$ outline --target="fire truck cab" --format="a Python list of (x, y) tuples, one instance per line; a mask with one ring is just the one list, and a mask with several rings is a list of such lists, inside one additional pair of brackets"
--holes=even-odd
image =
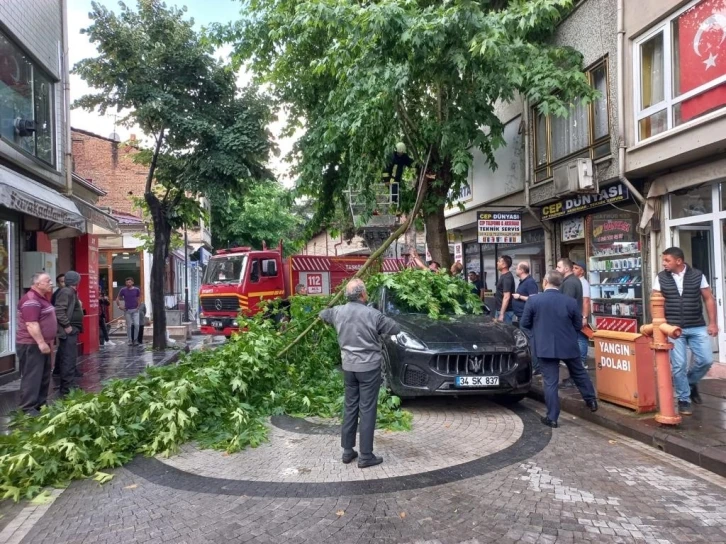
[[(236, 319), (240, 312), (250, 316), (256, 314), (262, 301), (278, 298), (286, 298), (294, 293), (296, 285), (301, 284), (305, 286), (309, 295), (328, 295), (341, 283), (355, 274), (366, 263), (367, 257), (337, 257), (298, 255), (282, 259), (282, 248), (255, 250), (248, 247), (238, 247), (230, 249), (217, 251), (208, 263), (199, 293), (201, 310), (200, 317), (200, 329), (203, 334), (230, 336), (239, 330)], [(383, 271), (394, 272), (403, 267), (403, 259), (383, 259)]]

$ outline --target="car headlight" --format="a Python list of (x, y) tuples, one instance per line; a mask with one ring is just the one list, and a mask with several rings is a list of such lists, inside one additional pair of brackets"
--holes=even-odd
[(417, 350), (425, 350), (426, 346), (421, 342), (415, 338), (405, 332), (401, 332), (394, 337), (399, 345), (405, 348)]
[(518, 329), (514, 331), (515, 344), (516, 350), (523, 350), (528, 347), (528, 340), (525, 334), (520, 330)]
[(207, 320), (203, 318), (200, 319), (200, 324), (204, 326), (208, 325), (207, 324)]

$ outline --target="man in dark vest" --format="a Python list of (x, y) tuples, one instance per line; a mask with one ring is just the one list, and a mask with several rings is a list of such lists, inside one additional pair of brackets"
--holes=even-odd
[[(682, 327), (682, 337), (671, 341), (674, 345), (670, 357), (674, 386), (678, 402), (679, 414), (692, 415), (691, 401), (699, 405), (702, 401), (697, 386), (699, 381), (706, 375), (713, 362), (713, 356), (710, 337), (718, 336), (717, 313), (715, 301), (708, 282), (702, 272), (685, 264), (683, 251), (677, 247), (672, 247), (665, 250), (662, 255), (663, 270), (656, 277), (653, 284), (653, 291), (661, 292), (665, 300), (665, 312), (667, 323)], [(688, 370), (686, 347), (690, 348), (694, 361), (692, 368)], [(708, 314), (708, 326), (703, 314), (703, 302)]]

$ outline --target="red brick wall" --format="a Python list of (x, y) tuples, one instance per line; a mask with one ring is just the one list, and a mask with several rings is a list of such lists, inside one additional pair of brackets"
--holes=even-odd
[(140, 211), (134, 210), (130, 196), (143, 197), (147, 171), (144, 166), (134, 164), (132, 159), (137, 150), (133, 147), (124, 145), (99, 136), (94, 136), (82, 131), (72, 130), (72, 137), (73, 156), (76, 173), (86, 179), (91, 179), (93, 183), (105, 190), (109, 194), (99, 198), (97, 205), (103, 207), (109, 207), (115, 210), (140, 216)]

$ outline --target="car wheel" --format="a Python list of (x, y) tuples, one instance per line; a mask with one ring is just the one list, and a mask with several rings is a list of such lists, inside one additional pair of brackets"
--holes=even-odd
[(511, 394), (509, 395), (505, 395), (501, 396), (498, 400), (503, 404), (515, 404), (521, 401), (526, 398), (526, 394)]

